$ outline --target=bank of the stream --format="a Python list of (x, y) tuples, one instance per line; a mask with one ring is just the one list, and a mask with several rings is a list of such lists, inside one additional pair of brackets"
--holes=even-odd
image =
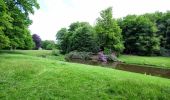
[(96, 61), (92, 60), (88, 60), (74, 59), (70, 59), (68, 62), (82, 63), (83, 64), (95, 65), (104, 67), (116, 69), (126, 71), (138, 73), (149, 75), (151, 75), (155, 76), (169, 78), (170, 80), (170, 69), (161, 68), (153, 67), (155, 66), (142, 65), (128, 64), (120, 62), (111, 62), (103, 63), (99, 61), (95, 60)]
[(65, 62), (52, 59), (45, 58), (28, 55), (18, 54), (8, 54), (4, 53), (0, 55), (0, 99), (3, 100), (26, 100), (24, 99), (31, 100), (43, 99), (50, 100), (48, 99), (77, 100), (83, 99), (98, 100), (105, 100), (109, 99), (116, 100), (150, 100), (169, 100), (170, 96), (170, 80), (165, 78), (153, 77), (154, 76), (140, 74), (117, 70), (109, 68), (105, 68), (97, 66), (88, 65), (72, 63)]
[(128, 64), (143, 65), (153, 67), (165, 69), (170, 69), (170, 57), (163, 57), (157, 56), (153, 57), (145, 56), (141, 56), (127, 55), (122, 55), (119, 57), (119, 61), (120, 60), (127, 64)]

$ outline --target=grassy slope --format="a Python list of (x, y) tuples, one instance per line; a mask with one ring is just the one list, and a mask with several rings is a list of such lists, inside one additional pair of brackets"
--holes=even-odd
[(126, 99), (133, 100), (142, 99), (140, 100), (153, 99), (168, 100), (170, 97), (170, 80), (168, 79), (161, 78), (139, 74), (132, 73), (128, 72), (120, 71), (112, 69), (80, 64), (70, 63), (59, 61), (43, 58), (35, 57), (27, 55), (15, 54), (0, 54), (0, 99), (10, 99), (21, 100), (21, 99), (25, 100), (27, 99), (32, 100), (43, 99), (47, 100), (56, 99), (83, 100), (92, 99), (90, 100), (109, 99), (117, 99), (122, 100)]
[(150, 65), (154, 67), (166, 68), (170, 68), (170, 57), (153, 57), (139, 56), (125, 55), (123, 55), (119, 57), (120, 60), (126, 63), (131, 64), (147, 65)]
[[(122, 55), (119, 57), (119, 61), (120, 60), (128, 64), (146, 65), (152, 66), (153, 67), (166, 68), (170, 68), (170, 57), (162, 57), (160, 56), (156, 57), (142, 56), (126, 55)], [(61, 61), (65, 61), (64, 56), (64, 55), (55, 56), (51, 55), (52, 53), (52, 51), (50, 50), (18, 50), (12, 51), (0, 50), (0, 53), (4, 53), (17, 54), (21, 54), (34, 56), (43, 57), (50, 59), (60, 60)]]
[(16, 50), (12, 51), (8, 50), (0, 50), (0, 54), (6, 53), (11, 54), (20, 54), (33, 56), (46, 58), (51, 59), (60, 60), (61, 61), (65, 61), (65, 59), (64, 55), (59, 54), (59, 53), (58, 51), (58, 56), (53, 56), (52, 53), (54, 51), (50, 50)]

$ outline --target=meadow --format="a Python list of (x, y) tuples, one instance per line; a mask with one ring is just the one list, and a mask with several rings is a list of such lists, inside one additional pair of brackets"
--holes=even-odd
[(129, 64), (144, 65), (151, 67), (155, 67), (160, 68), (169, 69), (170, 67), (170, 57), (165, 57), (157, 56), (151, 57), (153, 56), (142, 56), (128, 55), (121, 55), (119, 58), (119, 60), (123, 61), (125, 63)]
[(168, 79), (141, 74), (134, 73), (96, 66), (80, 64), (72, 63), (67, 62), (59, 60), (51, 58), (38, 56), (42, 54), (50, 55), (50, 51), (39, 51), (43, 52), (40, 54), (34, 53), (38, 51), (21, 51), (25, 53), (9, 53), (1, 52), (0, 55), (0, 99), (5, 100), (39, 100), (37, 99), (49, 100), (53, 99), (58, 100), (88, 100), (86, 99), (95, 100), (110, 100), (108, 99), (117, 100), (169, 100), (170, 96), (170, 80)]

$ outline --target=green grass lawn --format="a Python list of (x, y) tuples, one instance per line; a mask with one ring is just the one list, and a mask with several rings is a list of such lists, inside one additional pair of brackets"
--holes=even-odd
[[(144, 65), (146, 65), (150, 67), (166, 68), (170, 69), (170, 57), (166, 57), (156, 56), (155, 57), (143, 56), (127, 55), (121, 55), (118, 59), (128, 64)], [(50, 59), (60, 60), (61, 61), (65, 61), (65, 56), (60, 54), (57, 56), (52, 55), (52, 50), (17, 50), (13, 51), (5, 50), (0, 50), (0, 53), (16, 54), (20, 54), (33, 56), (42, 57)]]
[(154, 57), (140, 56), (125, 55), (121, 55), (119, 58), (120, 60), (128, 64), (132, 64), (143, 65), (148, 65), (153, 67), (166, 68), (170, 68), (170, 57)]
[(49, 50), (1, 50), (0, 53), (8, 53), (12, 54), (10, 53), (15, 54), (22, 54), (27, 55), (38, 56), (47, 55), (51, 55), (51, 52), (53, 51)]
[[(58, 56), (55, 56), (52, 54), (53, 50), (0, 50), (0, 54), (6, 53), (11, 54), (20, 54), (33, 56), (46, 58), (51, 59), (60, 60), (61, 61), (65, 61), (65, 56), (60, 54), (59, 53), (58, 51)], [(56, 49), (55, 51), (57, 51)]]
[(54, 100), (52, 99), (61, 100), (109, 100), (107, 99), (118, 100), (169, 100), (170, 96), (170, 80), (168, 79), (151, 76), (133, 73), (107, 68), (96, 66), (85, 65), (81, 64), (71, 63), (60, 61), (53, 59), (44, 58), (30, 55), (1, 53), (0, 56), (0, 100), (40, 100), (38, 99), (46, 100)]

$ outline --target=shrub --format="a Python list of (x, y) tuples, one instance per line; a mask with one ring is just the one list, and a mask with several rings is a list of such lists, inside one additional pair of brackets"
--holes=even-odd
[(170, 50), (164, 49), (166, 48), (161, 48), (160, 51), (160, 55), (163, 56), (170, 56)]
[(51, 40), (44, 40), (46, 41), (42, 41), (42, 48), (46, 50), (51, 50), (56, 48), (56, 46), (55, 41)]
[(88, 60), (92, 59), (89, 57), (93, 54), (90, 52), (78, 52), (74, 51), (72, 52), (71, 52), (67, 54), (66, 53), (65, 59), (68, 61), (74, 59)]
[(116, 56), (114, 57), (110, 54), (105, 56), (107, 57), (107, 61), (112, 62), (118, 61), (117, 57)]
[(52, 55), (57, 56), (59, 56), (60, 55), (59, 50), (55, 49), (53, 50), (52, 51)]
[(104, 54), (108, 54), (106, 55), (111, 54), (111, 49), (105, 48), (104, 49)]
[(65, 54), (71, 52), (71, 51), (88, 52), (92, 52), (96, 53), (99, 48), (97, 43), (97, 39), (94, 28), (88, 23), (86, 22), (74, 22), (76, 23), (72, 23), (69, 27), (69, 29), (63, 28), (58, 31), (56, 35), (57, 40), (59, 48), (61, 51), (61, 53)]

